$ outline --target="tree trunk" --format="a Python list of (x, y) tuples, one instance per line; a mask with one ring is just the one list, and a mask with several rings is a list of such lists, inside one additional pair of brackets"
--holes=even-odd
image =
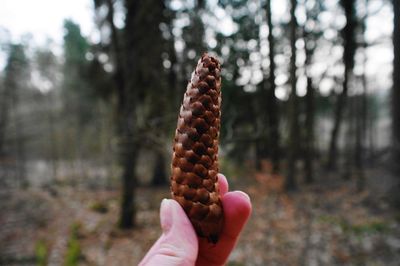
[(107, 0), (103, 2), (107, 8), (107, 12), (106, 20), (110, 28), (111, 41), (110, 44), (114, 62), (115, 68), (113, 75), (113, 80), (116, 90), (117, 101), (116, 108), (116, 132), (119, 141), (118, 148), (119, 163), (122, 169), (121, 180), (121, 186), (122, 194), (120, 210), (120, 215), (118, 223), (120, 228), (128, 229), (133, 227), (135, 223), (135, 209), (134, 198), (135, 176), (135, 171), (138, 151), (138, 147), (136, 147), (134, 138), (135, 134), (134, 108), (135, 104), (133, 94), (132, 87), (128, 87), (128, 78), (132, 78), (132, 75), (128, 77), (127, 73), (134, 74), (136, 64), (129, 65), (133, 60), (132, 52), (134, 49), (134, 43), (129, 35), (129, 31), (134, 27), (133, 22), (136, 9), (135, 1), (124, 0), (126, 8), (126, 25), (124, 31), (125, 34), (122, 39), (114, 23), (114, 0)]
[(299, 140), (298, 133), (299, 135), (298, 112), (298, 101), (296, 91), (297, 80), (296, 73), (296, 48), (295, 44), (297, 39), (297, 23), (295, 13), (296, 8), (297, 4), (297, 0), (291, 0), (291, 8), (290, 13), (291, 17), (290, 26), (290, 44), (291, 48), (290, 71), (291, 92), (290, 101), (290, 111), (289, 115), (290, 127), (289, 135), (290, 133), (288, 156), (288, 173), (286, 183), (286, 190), (293, 190), (297, 189), (296, 174), (296, 162), (298, 154)]
[[(392, 120), (393, 148), (393, 158), (394, 174), (398, 179), (400, 176), (400, 0), (393, 0), (394, 18), (393, 42), (394, 50), (393, 73), (392, 103)], [(400, 198), (398, 195), (398, 200), (400, 203)]]
[(347, 121), (346, 136), (350, 136), (345, 139), (344, 157), (345, 161), (344, 159), (342, 178), (345, 180), (349, 180), (353, 174), (354, 156), (354, 147), (355, 147), (354, 143), (355, 137), (354, 139), (355, 134), (356, 120), (356, 116), (355, 112), (357, 111), (355, 104), (357, 103), (355, 97), (348, 98), (349, 104), (349, 108), (347, 108), (347, 116), (346, 114)]
[[(116, 55), (117, 65), (117, 71), (115, 75), (117, 85), (122, 86), (117, 89), (118, 95), (119, 124), (118, 126), (121, 140), (120, 147), (120, 153), (123, 170), (122, 177), (122, 192), (121, 209), (119, 226), (126, 229), (131, 228), (135, 225), (135, 220), (136, 212), (134, 198), (134, 191), (136, 182), (135, 175), (137, 156), (139, 148), (138, 141), (136, 134), (135, 108), (136, 102), (135, 73), (135, 40), (132, 33), (135, 31), (135, 24), (134, 20), (137, 10), (137, 1), (131, 0), (126, 0), (125, 4), (127, 12), (126, 17), (126, 23), (124, 35), (125, 45), (125, 49), (118, 45), (119, 43), (116, 32), (115, 33), (114, 47)], [(125, 54), (125, 60), (122, 59), (122, 54)], [(131, 74), (127, 76), (128, 70)]]
[(118, 35), (118, 31), (114, 23), (114, 8), (112, 0), (107, 0), (108, 13), (107, 14), (107, 20), (111, 30), (111, 45), (115, 58), (115, 64), (116, 68), (113, 79), (115, 83), (117, 91), (118, 103), (117, 102), (118, 113), (122, 113), (124, 106), (125, 102), (124, 93), (126, 82), (126, 78), (124, 64), (124, 50), (121, 44), (120, 39)]
[(305, 182), (309, 184), (313, 183), (314, 179), (313, 171), (314, 169), (313, 165), (314, 157), (314, 132), (315, 110), (315, 90), (312, 83), (312, 79), (309, 72), (309, 68), (311, 64), (314, 51), (316, 46), (315, 45), (311, 46), (308, 42), (311, 37), (309, 31), (308, 33), (305, 27), (303, 29), (303, 37), (306, 43), (305, 48), (305, 53), (306, 57), (305, 62), (305, 72), (307, 80), (307, 90), (305, 98), (305, 130), (304, 143), (305, 141), (304, 150), (305, 148), (304, 160)]
[(307, 76), (307, 92), (305, 97), (306, 105), (305, 109), (306, 109), (305, 127), (306, 131), (305, 140), (305, 153), (304, 157), (305, 159), (304, 163), (305, 171), (305, 180), (307, 184), (313, 183), (314, 179), (313, 171), (314, 151), (314, 119), (315, 111), (314, 90), (311, 77)]
[(364, 186), (364, 182), (363, 161), (363, 142), (364, 144), (363, 137), (363, 124), (364, 118), (363, 113), (363, 99), (364, 95), (356, 96), (355, 110), (356, 110), (355, 115), (355, 132), (354, 165), (355, 175), (357, 182), (357, 190), (359, 191), (363, 190)]
[(26, 188), (28, 185), (28, 181), (26, 175), (26, 158), (25, 141), (25, 137), (23, 133), (24, 132), (23, 127), (23, 121), (22, 123), (23, 116), (19, 114), (19, 110), (20, 90), (18, 90), (13, 92), (12, 99), (12, 108), (14, 111), (14, 122), (15, 136), (16, 158), (16, 170), (18, 177), (18, 183), (21, 188)]
[(134, 198), (135, 194), (135, 187), (136, 183), (135, 176), (135, 169), (137, 157), (137, 153), (135, 147), (134, 141), (132, 141), (133, 137), (127, 131), (124, 135), (126, 136), (126, 142), (121, 145), (125, 147), (121, 150), (121, 157), (123, 170), (122, 177), (122, 191), (121, 210), (119, 224), (120, 228), (127, 229), (132, 228), (135, 224), (136, 211)]
[(5, 137), (6, 130), (8, 123), (10, 94), (7, 87), (2, 84), (0, 84), (0, 114), (0, 159), (7, 154), (5, 154)]
[(271, 5), (271, 0), (266, 0), (266, 11), (267, 21), (269, 32), (268, 36), (269, 50), (269, 57), (270, 65), (268, 81), (268, 89), (267, 110), (269, 117), (269, 128), (270, 152), (272, 160), (273, 166), (273, 170), (275, 173), (279, 171), (280, 167), (280, 146), (279, 123), (279, 118), (278, 101), (275, 95), (276, 86), (275, 81), (275, 71), (276, 67), (275, 62), (275, 39), (273, 35), (273, 29)]
[[(362, 46), (363, 50), (363, 72), (361, 78), (362, 90), (363, 90), (358, 101), (356, 132), (355, 162), (355, 172), (357, 180), (357, 190), (362, 191), (365, 186), (365, 176), (363, 167), (363, 163), (365, 158), (365, 149), (367, 126), (367, 117), (368, 113), (367, 98), (367, 79), (366, 75), (367, 55), (367, 43), (365, 39), (366, 26), (366, 22), (368, 18), (368, 11), (366, 11), (366, 14), (361, 22), (361, 30), (364, 41)], [(365, 10), (368, 10), (368, 0), (364, 1), (365, 6)]]
[(54, 109), (53, 105), (54, 101), (53, 92), (49, 92), (46, 98), (47, 100), (47, 105), (48, 111), (47, 109), (48, 123), (48, 130), (50, 145), (51, 154), (50, 155), (51, 158), (49, 158), (52, 163), (53, 180), (56, 180), (57, 176), (58, 153), (57, 144), (57, 137), (55, 127), (55, 120)]
[(167, 180), (166, 165), (166, 161), (164, 153), (160, 150), (156, 150), (156, 155), (153, 173), (152, 182), (152, 186), (163, 186), (167, 185)]
[(355, 35), (356, 22), (355, 17), (355, 0), (341, 0), (340, 3), (344, 9), (345, 14), (346, 18), (346, 24), (342, 31), (344, 51), (343, 57), (345, 70), (344, 71), (343, 87), (342, 91), (338, 97), (334, 117), (334, 125), (332, 130), (329, 151), (328, 163), (327, 165), (330, 170), (336, 169), (337, 160), (338, 154), (338, 150), (337, 145), (340, 134), (341, 127), (343, 118), (343, 113), (345, 110), (348, 91), (349, 82), (350, 78), (354, 65), (354, 56), (356, 48)]

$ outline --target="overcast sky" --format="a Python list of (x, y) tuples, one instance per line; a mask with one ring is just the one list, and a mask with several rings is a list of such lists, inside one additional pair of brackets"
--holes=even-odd
[(1, 0), (0, 15), (0, 27), (4, 27), (11, 32), (14, 41), (18, 41), (21, 35), (29, 32), (35, 37), (35, 41), (43, 44), (48, 36), (58, 42), (62, 41), (62, 26), (64, 18), (70, 18), (79, 23), (84, 34), (88, 35), (93, 28), (93, 15), (92, 0), (7, 0)]
[[(49, 38), (55, 42), (54, 48), (56, 53), (62, 43), (63, 33), (62, 29), (64, 19), (69, 18), (80, 24), (82, 32), (86, 36), (91, 36), (94, 28), (93, 17), (93, 11), (92, 0), (0, 0), (0, 34), (1, 42), (5, 42), (4, 37), (9, 37), (12, 41), (17, 43), (21, 41), (22, 36), (29, 34), (33, 37), (29, 45), (36, 46), (44, 45)], [(5, 60), (4, 53), (0, 53), (0, 70), (4, 67)]]

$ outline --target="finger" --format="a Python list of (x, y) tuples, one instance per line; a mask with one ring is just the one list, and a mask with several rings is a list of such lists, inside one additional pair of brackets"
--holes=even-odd
[(252, 209), (250, 198), (247, 194), (241, 191), (235, 191), (233, 192), (229, 192), (224, 196), (222, 200), (225, 220), (224, 223), (224, 227), (221, 238), (221, 241), (225, 240), (236, 239), (239, 235), (243, 227), (247, 221), (251, 213)]
[(198, 251), (198, 243), (196, 234), (187, 216), (180, 205), (174, 200), (170, 200), (164, 199), (161, 205), (160, 215), (161, 225), (163, 230), (163, 234), (153, 247), (150, 250), (140, 264), (141, 265), (193, 265), (196, 259)]
[(229, 188), (228, 182), (226, 177), (223, 174), (219, 173), (218, 175), (218, 179), (219, 191), (222, 198), (227, 192), (228, 192)]
[(224, 227), (219, 240), (216, 245), (208, 243), (206, 239), (200, 239), (199, 250), (199, 255), (197, 265), (221, 265), (225, 263), (229, 255), (233, 249), (238, 239), (240, 233), (251, 214), (252, 208), (249, 196), (243, 192), (239, 191), (227, 192), (222, 199), (224, 214)]

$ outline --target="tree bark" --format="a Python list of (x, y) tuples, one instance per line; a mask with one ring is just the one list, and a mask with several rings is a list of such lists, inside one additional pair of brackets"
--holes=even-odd
[(344, 9), (345, 14), (346, 18), (346, 24), (342, 31), (344, 51), (343, 57), (345, 70), (344, 71), (343, 89), (337, 99), (336, 107), (334, 115), (334, 125), (331, 133), (330, 146), (329, 145), (328, 169), (332, 170), (336, 168), (338, 153), (338, 149), (337, 145), (340, 134), (341, 127), (343, 118), (343, 114), (345, 110), (347, 98), (350, 77), (354, 66), (354, 56), (356, 48), (355, 35), (356, 22), (355, 17), (355, 0), (341, 0), (340, 3)]
[(12, 108), (14, 112), (14, 122), (15, 136), (16, 158), (16, 171), (18, 175), (18, 183), (21, 188), (26, 188), (28, 185), (28, 181), (26, 175), (26, 158), (25, 139), (23, 125), (23, 120), (22, 122), (23, 116), (18, 113), (20, 105), (19, 101), (20, 99), (20, 90), (18, 90), (13, 92), (12, 99)]
[(314, 154), (314, 133), (315, 111), (315, 89), (313, 86), (312, 79), (309, 72), (309, 68), (312, 62), (312, 58), (316, 45), (311, 46), (309, 42), (311, 36), (304, 26), (303, 31), (303, 37), (306, 43), (305, 48), (305, 53), (306, 57), (305, 62), (305, 72), (307, 80), (307, 91), (305, 97), (305, 133), (304, 140), (305, 144), (304, 149), (305, 149), (304, 160), (305, 182), (309, 184), (314, 183), (314, 174), (313, 176), (314, 169), (313, 164), (315, 155)]
[(356, 109), (357, 99), (354, 97), (352, 97), (347, 99), (349, 103), (349, 108), (347, 108), (346, 119), (347, 121), (346, 136), (350, 136), (345, 139), (344, 158), (344, 163), (342, 167), (343, 170), (342, 175), (343, 180), (348, 180), (353, 176), (354, 157), (355, 153), (354, 149), (356, 125), (356, 115), (357, 107)]
[(3, 86), (3, 84), (0, 84), (0, 114), (0, 158), (1, 158), (6, 155), (5, 152), (5, 135), (9, 117), (10, 99), (10, 94), (9, 90), (7, 86)]
[[(367, 104), (367, 79), (366, 75), (367, 55), (367, 43), (365, 39), (366, 24), (368, 17), (368, 11), (367, 11), (366, 15), (362, 18), (361, 25), (361, 30), (364, 41), (362, 46), (363, 50), (363, 72), (361, 76), (362, 93), (358, 100), (357, 116), (356, 125), (356, 136), (355, 159), (355, 172), (357, 180), (357, 187), (358, 191), (362, 191), (365, 186), (364, 161), (365, 157), (365, 149), (367, 126), (368, 107)], [(368, 0), (364, 1), (365, 6), (365, 10), (368, 10), (368, 5)]]
[(357, 182), (357, 190), (359, 191), (363, 190), (365, 184), (364, 180), (363, 163), (363, 150), (364, 152), (363, 145), (364, 141), (363, 136), (364, 136), (363, 131), (364, 116), (363, 107), (363, 99), (364, 95), (355, 96), (355, 107), (356, 111), (355, 116), (355, 133), (354, 164), (355, 175)]
[(290, 129), (289, 133), (290, 135), (289, 141), (288, 160), (288, 173), (286, 183), (285, 185), (287, 190), (297, 190), (296, 173), (296, 162), (298, 154), (299, 140), (298, 136), (299, 132), (298, 115), (298, 102), (296, 90), (297, 81), (296, 72), (296, 48), (295, 44), (297, 39), (297, 22), (295, 12), (297, 4), (297, 0), (291, 0), (291, 6), (290, 13), (291, 17), (290, 26), (290, 44), (291, 48), (290, 71), (291, 94), (289, 103), (290, 105), (290, 113), (289, 113)]
[(132, 140), (134, 137), (127, 132), (125, 132), (125, 136), (127, 141), (122, 145), (126, 148), (122, 148), (121, 155), (122, 165), (123, 169), (122, 178), (122, 195), (119, 224), (120, 228), (127, 229), (134, 227), (136, 219), (135, 220), (136, 215), (135, 200), (134, 202), (136, 180), (135, 179), (135, 170), (137, 158), (137, 154), (134, 143)]
[(393, 157), (394, 175), (400, 178), (400, 0), (393, 0), (394, 17), (393, 42), (394, 51), (393, 72), (393, 77), (392, 100), (392, 120), (393, 148)]
[(136, 182), (135, 177), (136, 162), (139, 148), (135, 139), (135, 97), (135, 91), (133, 75), (135, 75), (136, 65), (134, 62), (135, 41), (132, 33), (135, 27), (134, 23), (137, 7), (136, 1), (126, 0), (124, 2), (126, 9), (126, 15), (125, 28), (122, 35), (120, 35), (114, 23), (114, 0), (106, 0), (101, 3), (106, 5), (108, 12), (106, 17), (111, 33), (111, 49), (113, 56), (115, 67), (113, 78), (116, 90), (117, 99), (116, 126), (117, 134), (119, 141), (118, 150), (119, 162), (122, 168), (121, 181), (121, 186), (122, 194), (119, 218), (119, 227), (125, 229), (132, 228), (135, 224), (135, 218), (136, 212), (134, 200), (134, 190)]
[(124, 92), (126, 81), (124, 65), (124, 50), (121, 44), (120, 39), (118, 35), (118, 31), (114, 23), (114, 11), (113, 0), (107, 0), (106, 5), (107, 3), (108, 11), (106, 18), (111, 30), (111, 45), (115, 58), (114, 62), (115, 62), (116, 69), (114, 73), (114, 80), (116, 87), (117, 91), (118, 105), (117, 103), (119, 113), (123, 112), (124, 105), (125, 103)]
[(167, 181), (166, 176), (167, 176), (166, 169), (166, 161), (164, 153), (160, 150), (156, 150), (156, 156), (155, 161), (153, 174), (152, 181), (152, 186), (163, 186), (167, 185)]
[[(135, 45), (136, 41), (134, 36), (135, 26), (135, 18), (137, 10), (137, 1), (131, 0), (126, 0), (125, 4), (127, 12), (124, 33), (124, 48), (123, 50), (125, 57), (123, 61), (122, 57), (117, 57), (117, 60), (122, 60), (117, 63), (122, 73), (116, 73), (117, 82), (119, 77), (123, 79), (119, 84), (123, 87), (118, 88), (119, 124), (119, 130), (121, 135), (120, 153), (123, 170), (122, 177), (122, 194), (120, 220), (119, 226), (126, 229), (131, 228), (135, 225), (135, 220), (136, 212), (134, 198), (134, 191), (136, 182), (135, 175), (136, 164), (139, 148), (138, 141), (136, 137), (136, 130), (135, 111), (137, 90), (135, 87), (135, 73), (136, 69), (135, 58)], [(116, 46), (116, 53), (120, 53), (121, 46)], [(115, 37), (117, 41), (119, 39)]]
[(276, 67), (275, 60), (275, 39), (273, 35), (273, 29), (271, 5), (271, 0), (266, 0), (266, 11), (267, 21), (269, 32), (268, 36), (269, 50), (269, 56), (270, 66), (269, 72), (268, 83), (269, 87), (267, 89), (268, 93), (267, 106), (267, 110), (269, 117), (269, 129), (270, 151), (271, 156), (273, 165), (273, 170), (275, 173), (279, 171), (280, 167), (280, 146), (279, 123), (279, 110), (278, 101), (275, 95), (276, 86), (275, 79), (275, 71)]
[(305, 179), (306, 183), (310, 184), (314, 182), (313, 168), (314, 154), (314, 123), (315, 109), (314, 90), (311, 77), (307, 75), (307, 92), (305, 97), (306, 105), (305, 110), (306, 108), (305, 129), (306, 127), (305, 140), (305, 159), (304, 163), (305, 171)]

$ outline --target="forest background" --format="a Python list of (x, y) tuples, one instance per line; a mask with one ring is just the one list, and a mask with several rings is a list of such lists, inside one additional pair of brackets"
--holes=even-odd
[(173, 138), (179, 107), (190, 76), (199, 57), (206, 51), (216, 56), (222, 61), (222, 124), (220, 140), (220, 171), (227, 176), (232, 189), (245, 190), (252, 197), (254, 212), (238, 246), (230, 258), (229, 265), (333, 265), (337, 264), (396, 265), (400, 258), (400, 189), (400, 0), (248, 0), (163, 0), (114, 0), (74, 1), (57, 4), (45, 0), (32, 2), (3, 0), (0, 10), (0, 218), (0, 265), (129, 265), (137, 263), (159, 235), (158, 209), (161, 198), (170, 196), (168, 187)]

